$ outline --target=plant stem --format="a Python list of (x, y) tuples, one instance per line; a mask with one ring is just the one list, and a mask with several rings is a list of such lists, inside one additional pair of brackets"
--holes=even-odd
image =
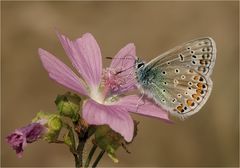
[(84, 167), (89, 167), (89, 164), (92, 158), (92, 157), (96, 150), (97, 149), (97, 145), (95, 144), (94, 143), (91, 149), (87, 159), (85, 163)]
[(79, 162), (79, 158), (77, 154), (73, 154), (75, 159), (75, 166), (76, 168), (80, 168), (81, 166), (81, 162)]
[(84, 147), (86, 142), (89, 137), (88, 136), (88, 126), (84, 120), (80, 118), (78, 122), (74, 122), (73, 125), (74, 123), (74, 129), (78, 137), (78, 145), (74, 153), (72, 152), (74, 156), (75, 160), (75, 164), (76, 168), (82, 167), (83, 165), (83, 153)]
[(104, 154), (105, 152), (105, 150), (102, 150), (99, 154), (97, 158), (94, 163), (93, 162), (92, 168), (95, 168)]
[(75, 160), (76, 163), (74, 164), (77, 165), (80, 167), (82, 167), (83, 163), (82, 165), (83, 158), (82, 160), (83, 155), (82, 157), (83, 153), (83, 150), (87, 139), (83, 138), (80, 137), (79, 139), (79, 143), (77, 149), (77, 161)]

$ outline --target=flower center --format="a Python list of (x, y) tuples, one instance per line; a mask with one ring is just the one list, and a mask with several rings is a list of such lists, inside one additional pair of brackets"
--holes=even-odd
[(110, 93), (110, 95), (119, 93), (120, 90), (121, 92), (122, 86), (127, 82), (123, 79), (125, 78), (120, 77), (120, 75), (118, 75), (118, 71), (108, 68), (107, 68), (103, 70), (103, 75), (102, 82), (104, 89), (105, 87), (105, 91), (104, 91), (106, 96), (109, 96)]
[(103, 104), (104, 100), (104, 97), (102, 93), (100, 92), (98, 87), (93, 87), (95, 88), (89, 89), (91, 90), (90, 97), (97, 102), (101, 104)]

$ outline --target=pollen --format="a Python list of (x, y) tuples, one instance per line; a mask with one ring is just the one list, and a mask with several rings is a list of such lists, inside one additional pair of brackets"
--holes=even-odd
[(112, 92), (116, 92), (120, 90), (121, 90), (121, 88), (125, 83), (126, 85), (126, 81), (120, 76), (118, 72), (108, 68), (103, 71), (103, 79), (102, 84)]

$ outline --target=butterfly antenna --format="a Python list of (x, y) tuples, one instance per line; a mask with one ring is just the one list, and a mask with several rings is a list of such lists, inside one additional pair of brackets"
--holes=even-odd
[(116, 74), (119, 74), (130, 69), (134, 67), (136, 65), (132, 65), (134, 66), (131, 66), (123, 70), (117, 72)]
[[(124, 59), (122, 60), (127, 59), (132, 60), (136, 60), (136, 58), (132, 55), (128, 54), (130, 55), (125, 55), (125, 57), (123, 58), (116, 58), (108, 57), (108, 56), (104, 58), (112, 60), (113, 59)], [(131, 58), (127, 58), (128, 56), (133, 57)]]
[[(134, 56), (130, 54), (129, 54), (127, 55), (126, 55), (122, 58), (116, 58), (108, 57), (104, 57), (107, 59), (111, 59), (111, 60), (115, 59), (122, 60), (134, 60), (135, 61), (136, 60), (135, 56)], [(136, 65), (132, 65), (134, 66), (131, 66), (125, 69), (121, 70), (117, 72), (116, 71), (116, 75), (126, 71), (134, 67)], [(129, 57), (130, 55), (130, 59)]]

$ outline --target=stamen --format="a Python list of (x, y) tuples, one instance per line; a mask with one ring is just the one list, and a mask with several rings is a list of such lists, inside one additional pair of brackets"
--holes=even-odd
[(123, 89), (122, 86), (127, 83), (126, 82), (125, 78), (124, 78), (119, 75), (118, 75), (120, 70), (118, 71), (108, 68), (106, 69), (104, 69), (103, 74), (103, 79), (102, 84), (103, 82), (104, 88), (108, 89), (104, 92), (113, 93), (119, 92)]

